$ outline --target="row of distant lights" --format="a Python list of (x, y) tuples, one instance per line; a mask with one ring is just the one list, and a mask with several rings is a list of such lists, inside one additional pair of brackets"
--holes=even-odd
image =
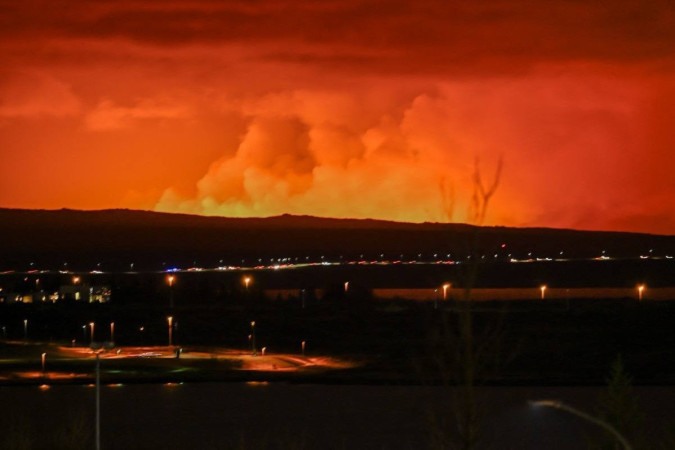
[[(270, 265), (265, 265), (262, 258), (258, 258), (256, 269), (273, 269), (290, 268), (301, 265), (337, 265), (344, 264), (342, 255), (339, 256), (339, 261), (327, 261), (325, 256), (321, 254), (320, 261), (311, 261), (307, 255), (302, 263), (302, 257), (269, 258)], [(400, 253), (400, 259), (393, 261), (384, 260), (385, 254), (381, 252), (379, 260), (364, 260), (364, 254), (360, 254), (360, 261), (350, 261), (346, 264), (413, 264), (440, 263), (461, 264), (461, 261), (451, 260), (452, 254), (445, 254), (446, 260), (439, 260), (439, 253), (433, 253), (433, 261), (422, 261), (422, 253), (417, 253), (417, 259), (404, 261), (404, 255)], [(564, 251), (559, 251), (559, 258), (543, 257), (533, 257), (532, 252), (528, 252), (527, 258), (523, 259), (514, 258), (510, 252), (507, 256), (510, 263), (531, 262), (540, 262), (559, 261), (563, 260)], [(184, 269), (174, 267), (162, 270), (166, 272), (196, 271), (213, 270), (198, 267), (195, 260), (192, 268)], [(216, 270), (240, 270), (244, 267), (234, 266), (223, 266), (224, 259), (220, 259)], [(599, 261), (614, 259), (608, 256), (606, 250), (602, 250), (601, 255), (591, 259)], [(653, 248), (645, 255), (639, 255), (640, 260), (653, 258)], [(91, 270), (90, 274), (102, 274), (101, 263), (97, 263), (97, 269)], [(49, 272), (46, 270), (39, 270), (33, 269), (35, 265), (32, 261), (28, 273), (41, 272)], [(64, 268), (58, 271), (63, 274), (72, 273), (67, 269), (68, 263), (64, 262)], [(671, 260), (675, 258), (671, 255), (664, 255), (664, 259)], [(130, 263), (129, 269), (133, 273), (135, 263)], [(499, 258), (499, 253), (494, 253), (493, 259)], [(465, 259), (470, 260), (472, 255), (467, 255)], [(481, 260), (487, 259), (486, 255), (482, 255)], [(500, 248), (505, 248), (507, 244), (502, 244)], [(240, 262), (245, 265), (245, 258)]]

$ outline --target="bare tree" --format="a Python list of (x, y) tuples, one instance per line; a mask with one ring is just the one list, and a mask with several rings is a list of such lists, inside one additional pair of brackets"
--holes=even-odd
[(468, 261), (464, 274), (462, 298), (457, 307), (457, 320), (454, 326), (444, 320), (439, 337), (442, 341), (440, 348), (435, 349), (435, 356), (445, 382), (452, 382), (449, 377), (453, 377), (456, 384), (454, 407), (454, 424), (443, 423), (441, 419), (433, 418), (436, 432), (432, 439), (432, 447), (437, 448), (454, 448), (464, 450), (474, 450), (479, 439), (481, 413), (478, 405), (476, 389), (477, 376), (485, 367), (493, 356), (500, 331), (498, 327), (485, 331), (480, 340), (476, 339), (474, 326), (473, 305), (471, 293), (476, 282), (480, 258), (478, 256), (480, 230), (485, 221), (489, 204), (499, 186), (503, 164), (500, 157), (492, 182), (487, 185), (483, 181), (478, 158), (475, 162), (473, 177), (473, 193), (468, 213), (471, 223), (475, 226), (468, 247)]

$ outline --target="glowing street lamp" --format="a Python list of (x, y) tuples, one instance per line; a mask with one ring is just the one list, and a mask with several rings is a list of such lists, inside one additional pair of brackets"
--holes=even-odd
[(303, 358), (305, 355), (306, 343), (307, 342), (303, 340), (301, 343), (301, 348)]
[(76, 285), (80, 283), (81, 279), (79, 276), (73, 276), (72, 281), (74, 286), (75, 285)]
[(542, 285), (540, 288), (541, 294), (541, 299), (544, 300), (545, 298), (545, 293), (547, 289), (547, 287), (546, 285)]
[(27, 340), (28, 334), (28, 320), (26, 319), (23, 320), (24, 330), (24, 340)]
[(643, 284), (639, 285), (638, 285), (637, 289), (638, 293), (638, 297), (639, 301), (642, 301), (643, 297), (643, 292), (645, 288), (645, 285)]
[(175, 275), (171, 275), (167, 276), (167, 282), (169, 285), (169, 306), (171, 310), (173, 310), (174, 300), (174, 296), (173, 287), (175, 279)]
[(251, 328), (251, 332), (250, 337), (251, 335), (252, 354), (255, 356), (257, 354), (256, 350), (255, 335), (255, 321), (251, 321), (250, 324)]
[(344, 284), (344, 291), (345, 293), (348, 292), (349, 288), (349, 281), (346, 281)]
[(42, 353), (41, 356), (41, 365), (43, 375), (45, 373), (46, 359), (46, 353)]
[(116, 323), (112, 322), (110, 324), (110, 341), (113, 342), (114, 342), (114, 330), (115, 324)]
[(87, 325), (85, 324), (86, 325), (82, 325), (83, 337), (83, 341), (85, 344), (86, 346), (87, 334)]
[(173, 344), (173, 319), (172, 315), (167, 317), (168, 331), (168, 340), (169, 344), (170, 348)]
[(252, 280), (253, 279), (249, 276), (245, 276), (243, 279), (243, 281), (246, 291), (250, 290), (249, 289), (249, 286)]
[(94, 340), (95, 324), (94, 322), (90, 322), (89, 325), (91, 329), (90, 342), (90, 344), (93, 344)]
[(623, 436), (612, 426), (608, 423), (598, 418), (592, 416), (584, 412), (574, 408), (559, 401), (553, 400), (540, 400), (538, 401), (530, 401), (529, 404), (534, 407), (546, 407), (563, 411), (578, 417), (602, 428), (609, 433), (622, 445), (625, 450), (632, 450), (631, 446), (624, 436)]
[(447, 300), (447, 292), (451, 285), (450, 283), (446, 283), (442, 285), (443, 293), (443, 300)]

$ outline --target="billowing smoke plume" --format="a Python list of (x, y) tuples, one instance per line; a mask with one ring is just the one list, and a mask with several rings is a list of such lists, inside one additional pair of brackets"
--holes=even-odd
[[(460, 151), (452, 151), (455, 142), (433, 142), (437, 137), (419, 129), (420, 125), (428, 126), (429, 115), (442, 114), (432, 98), (422, 95), (408, 102), (397, 117), (387, 113), (377, 116), (359, 110), (358, 98), (348, 99), (300, 92), (289, 96), (276, 96), (244, 105), (243, 110), (249, 117), (249, 124), (235, 153), (213, 163), (206, 174), (197, 183), (196, 198), (183, 198), (173, 190), (166, 190), (157, 209), (229, 216), (264, 216), (288, 213), (338, 217), (372, 217), (405, 221), (443, 221), (453, 219), (454, 183), (467, 182), (472, 169), (458, 158)], [(457, 176), (458, 167), (467, 174)]]
[(477, 159), (484, 179), (490, 181), (500, 160), (504, 162), (503, 178), (487, 212), (486, 223), (527, 224), (565, 223), (572, 227), (584, 221), (595, 222), (591, 214), (600, 214), (596, 200), (601, 197), (614, 214), (622, 215), (627, 193), (620, 192), (618, 181), (630, 173), (634, 158), (645, 150), (636, 145), (636, 129), (633, 120), (643, 92), (627, 82), (610, 83), (600, 77), (575, 74), (571, 77), (544, 75), (524, 79), (512, 78), (436, 84), (422, 92), (401, 94), (389, 86), (374, 87), (377, 97), (364, 98), (367, 94), (318, 91), (287, 91), (228, 104), (248, 121), (236, 149), (223, 149), (223, 154), (196, 183), (196, 193), (184, 194), (168, 188), (157, 205), (158, 210), (232, 216), (266, 216), (286, 213), (338, 217), (377, 218), (404, 221), (466, 221), (474, 186), (472, 180)]

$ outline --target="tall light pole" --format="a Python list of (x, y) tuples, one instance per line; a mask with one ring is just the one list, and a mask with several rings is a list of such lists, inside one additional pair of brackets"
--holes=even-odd
[(541, 400), (537, 401), (529, 401), (530, 405), (534, 407), (546, 407), (563, 411), (576, 416), (600, 427), (611, 434), (623, 447), (626, 450), (632, 450), (631, 446), (624, 436), (623, 436), (610, 424), (598, 418), (592, 416), (584, 412), (574, 408), (559, 401), (553, 400)]
[(250, 323), (251, 329), (251, 336), (252, 354), (255, 356), (257, 352), (256, 353), (255, 333), (255, 321), (251, 321)]
[(167, 317), (168, 331), (168, 336), (169, 346), (171, 347), (173, 344), (173, 319), (172, 315)]
[(542, 285), (540, 288), (541, 294), (541, 299), (544, 300), (545, 298), (545, 293), (547, 289), (547, 287), (546, 285)]
[(110, 324), (110, 340), (113, 344), (114, 342), (114, 330), (115, 324), (116, 323), (112, 322)]
[(173, 286), (175, 279), (174, 275), (171, 275), (167, 276), (167, 281), (169, 285), (169, 306), (170, 310), (173, 310), (174, 304), (174, 297)]
[(91, 329), (90, 342), (90, 344), (93, 344), (94, 342), (94, 338), (95, 324), (94, 322), (90, 322), (89, 325)]
[(27, 340), (28, 334), (28, 319), (24, 319), (23, 321), (24, 329), (24, 340)]
[(43, 352), (41, 355), (41, 365), (43, 375), (45, 373), (46, 359), (46, 353)]
[(638, 292), (638, 300), (641, 301), (642, 301), (643, 297), (643, 292), (645, 288), (645, 285), (643, 284), (639, 284), (637, 288)]
[(245, 285), (246, 292), (248, 292), (250, 283), (251, 283), (252, 279), (250, 276), (245, 276), (243, 279), (244, 287)]
[(99, 352), (96, 352), (95, 383), (95, 446), (96, 450), (101, 450), (100, 435), (100, 361)]
[(447, 294), (448, 290), (451, 286), (451, 284), (450, 283), (446, 283), (442, 285), (443, 293), (443, 299), (444, 301), (447, 300)]

